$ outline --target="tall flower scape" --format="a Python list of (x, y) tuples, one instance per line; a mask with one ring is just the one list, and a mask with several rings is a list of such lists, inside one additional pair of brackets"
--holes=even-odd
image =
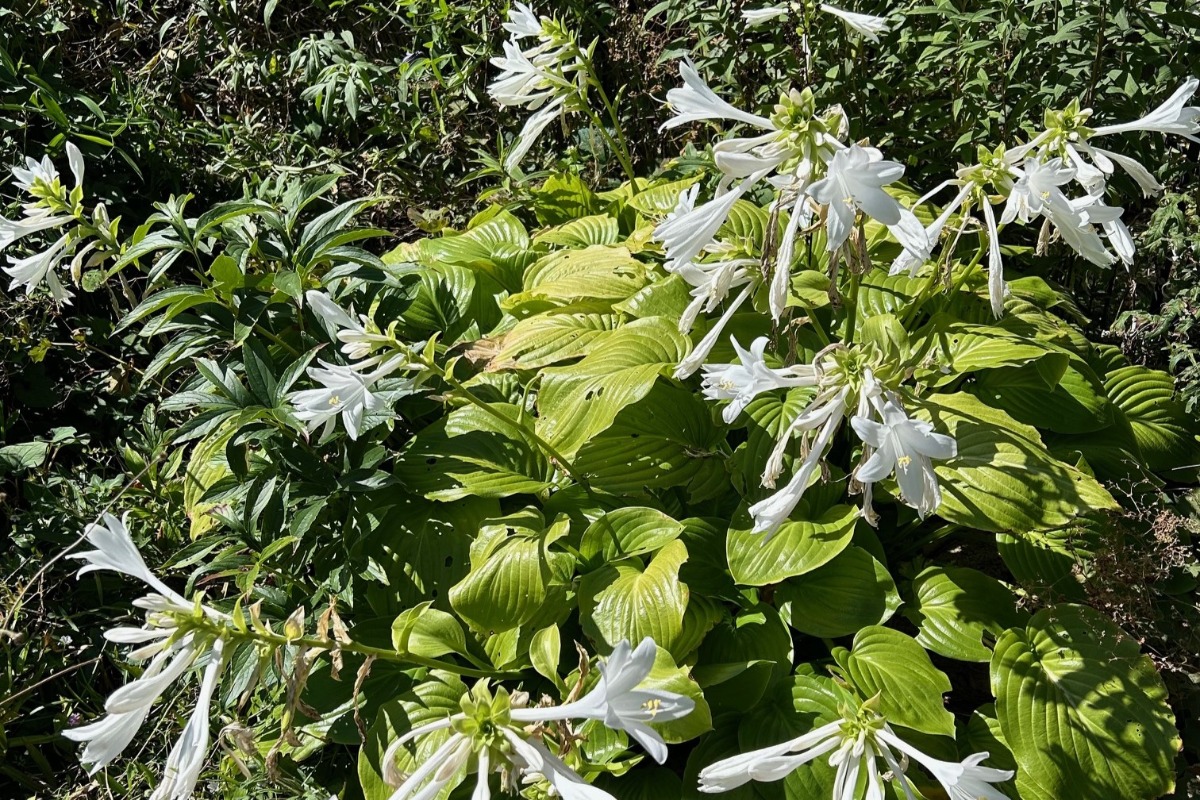
[[(885, 152), (817, 85), (786, 88), (769, 110), (738, 109), (685, 57), (662, 130), (720, 128), (703, 153), (641, 178), (588, 46), (562, 21), (513, 4), (489, 97), (525, 119), (502, 164), (514, 184), (511, 204), (484, 210), (463, 230), (404, 244), (381, 259), (352, 243), (379, 232), (349, 227), (364, 202), (334, 206), (300, 230), (300, 211), (334, 183), (305, 183), (295, 214), (247, 200), (193, 219), (174, 199), (129, 243), (101, 205), (84, 213), (84, 154), (64, 146), (74, 185), (68, 190), (49, 157), (12, 170), (27, 201), (16, 220), (0, 220), (0, 249), (27, 248), (8, 258), (11, 287), (67, 304), (84, 271), (102, 266), (132, 294), (125, 270), (148, 269), (146, 294), (121, 325), (172, 342), (150, 373), (181, 378), (167, 410), (186, 415), (173, 443), (188, 450), (187, 523), (196, 539), (227, 528), (228, 537), (196, 544), (189, 565), (222, 546), (217, 576), (189, 596), (148, 566), (137, 546), (153, 528), (137, 508), (86, 527), (79, 575), (108, 570), (142, 582), (141, 625), (115, 624), (104, 639), (125, 648), (131, 680), (110, 694), (98, 719), (64, 729), (91, 776), (111, 766), (156, 718), (166, 730), (180, 702), (188, 711), (150, 796), (156, 800), (212, 795), (213, 767), (301, 790), (293, 768), (324, 747), (360, 747), (356, 769), (303, 790), (371, 800), (670, 797), (730, 792), (749, 798), (774, 781), (788, 797), (988, 800), (1059, 797), (1154, 797), (1170, 791), (1179, 739), (1161, 680), (1135, 642), (1090, 607), (1017, 592), (1013, 586), (1075, 579), (1061, 559), (1120, 506), (1104, 482), (1177, 480), (1195, 466), (1196, 436), (1171, 399), (1171, 377), (1126, 362), (1073, 327), (1069, 298), (1039, 277), (1018, 275), (1014, 253), (1077, 255), (1099, 270), (1133, 265), (1138, 253), (1112, 178), (1122, 172), (1148, 196), (1163, 189), (1151, 169), (1121, 152), (1125, 134), (1149, 132), (1200, 142), (1195, 78), (1139, 120), (1112, 124), (1075, 102), (1050, 112), (1023, 142), (995, 142), (923, 195), (905, 183), (906, 157)], [(558, 123), (585, 126), (630, 176), (622, 186), (597, 193), (575, 175), (554, 175), (535, 188), (521, 173)], [(808, 58), (835, 20), (862, 46), (883, 47), (902, 21), (813, 2), (743, 9), (746, 28), (790, 20), (799, 26)], [(163, 288), (155, 263), (192, 254), (204, 286)], [(319, 590), (285, 578), (279, 559), (304, 560)], [(1009, 584), (971, 566), (1003, 561)], [(254, 693), (281, 698), (279, 707), (247, 704)], [(263, 265), (286, 251), (287, 277)]]

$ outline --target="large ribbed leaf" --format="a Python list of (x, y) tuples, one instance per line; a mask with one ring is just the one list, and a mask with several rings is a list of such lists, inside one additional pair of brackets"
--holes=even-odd
[[(953, 382), (964, 373), (987, 369), (1022, 366), (1046, 358), (1054, 358), (1059, 375), (1070, 359), (1066, 354), (1012, 333), (1004, 329), (957, 322), (949, 322), (935, 326), (924, 338), (913, 342), (914, 349), (926, 351), (926, 365), (916, 371), (918, 380), (936, 385)], [(896, 311), (888, 304), (887, 310)]]
[(632, 257), (627, 248), (618, 246), (594, 246), (581, 250), (559, 250), (540, 259), (526, 270), (523, 281), (523, 290), (510, 296), (502, 303), (503, 307), (518, 316), (558, 306), (567, 306), (583, 300), (602, 301), (609, 304), (629, 297), (646, 284), (646, 266)]
[(595, 341), (617, 327), (617, 316), (613, 314), (539, 314), (519, 322), (502, 338), (502, 349), (493, 361), (492, 369), (513, 368), (529, 369), (543, 367), (583, 355)]
[(688, 352), (690, 344), (669, 319), (653, 317), (635, 321), (607, 335), (577, 364), (544, 370), (538, 402), (538, 432), (568, 458), (586, 442), (609, 427), (622, 409), (647, 396), (660, 373), (676, 365)]
[(664, 216), (676, 207), (680, 194), (696, 183), (697, 178), (691, 177), (642, 189), (636, 194), (629, 198), (628, 205), (644, 215), (652, 217)]
[(1015, 610), (1015, 595), (1000, 582), (978, 571), (966, 568), (933, 566), (925, 569), (912, 582), (914, 601), (904, 614), (920, 629), (916, 640), (926, 648), (941, 655), (961, 660), (982, 662), (991, 659), (992, 651), (983, 641), (985, 631), (997, 636), (1009, 627), (1022, 624), (1028, 615)]
[(991, 663), (991, 679), (999, 725), (1018, 765), (1017, 785), (1024, 800), (1152, 798), (1171, 792), (1174, 784), (1173, 760), (1181, 744), (1165, 688), (1150, 659), (1140, 653), (1137, 643), (1092, 608), (1061, 604), (1038, 612), (1025, 628), (1012, 628), (999, 638)]
[(605, 513), (586, 529), (579, 547), (581, 557), (587, 562), (606, 563), (628, 557), (653, 553), (682, 534), (684, 526), (663, 512), (647, 507), (628, 506)]
[(954, 717), (943, 705), (942, 695), (952, 689), (949, 678), (934, 666), (926, 650), (912, 638), (898, 631), (872, 625), (859, 631), (849, 652), (843, 650), (835, 651), (835, 656), (849, 680), (864, 698), (880, 695), (880, 713), (894, 724), (933, 734), (954, 735)]
[(476, 628), (486, 631), (501, 632), (519, 627), (533, 620), (551, 595), (552, 586), (562, 583), (572, 565), (572, 558), (567, 554), (549, 550), (549, 544), (566, 533), (568, 524), (565, 517), (544, 532), (536, 532), (503, 524), (485, 526), (473, 544), (471, 554), (472, 568), (465, 578), (450, 590), (449, 598), (454, 611)]
[[(467, 496), (502, 497), (523, 493), (534, 494), (551, 487), (554, 476), (554, 468), (518, 425), (505, 423), (474, 405), (456, 410), (418, 433), (408, 444), (397, 460), (394, 473), (407, 487), (435, 500), (452, 500)], [(519, 411), (515, 406), (494, 403), (492, 407), (510, 419), (518, 419)]]
[(930, 395), (921, 405), (937, 431), (954, 436), (958, 450), (957, 457), (934, 464), (943, 497), (937, 513), (944, 518), (969, 527), (996, 532), (1017, 532), (1063, 527), (1089, 511), (1117, 508), (1115, 501), (1094, 478), (1053, 458), (1046, 450), (1036, 430), (1013, 419), (1003, 411), (988, 406), (968, 393)]
[(426, 266), (455, 265), (486, 273), (510, 291), (518, 288), (522, 269), (533, 257), (528, 251), (530, 244), (529, 236), (521, 222), (512, 214), (496, 206), (476, 216), (467, 232), (449, 233), (440, 238), (423, 239), (414, 246), (402, 246), (395, 251), (397, 256), (403, 258), (414, 258)]
[(546, 229), (534, 237), (534, 242), (557, 245), (565, 247), (583, 248), (593, 245), (613, 245), (619, 241), (619, 225), (616, 219), (607, 215), (591, 215), (569, 221), (563, 224)]
[(808, 506), (804, 502), (772, 537), (752, 533), (753, 520), (743, 506), (734, 517), (726, 540), (727, 556), (731, 573), (739, 584), (759, 586), (781, 582), (787, 578), (805, 574), (827, 563), (844, 550), (852, 537), (859, 510), (847, 505), (836, 505), (813, 519), (803, 519)]
[(675, 487), (686, 488), (693, 499), (703, 499), (725, 491), (728, 479), (722, 449), (722, 432), (713, 422), (710, 409), (701, 396), (660, 382), (642, 399), (619, 413), (610, 428), (581, 446), (575, 458), (575, 466), (595, 488), (615, 494), (638, 495), (654, 490)]
[(790, 579), (777, 589), (776, 598), (784, 617), (793, 628), (809, 635), (830, 638), (851, 635), (864, 626), (881, 624), (892, 616), (901, 602), (894, 582), (888, 570), (864, 549), (851, 545), (826, 564), (802, 576)]
[(989, 404), (1005, 411), (1019, 421), (1043, 429), (1066, 434), (1092, 433), (1107, 427), (1114, 421), (1112, 407), (1099, 380), (1085, 364), (1077, 361), (1072, 363), (1062, 375), (1057, 385), (1049, 386), (1037, 363), (1017, 368), (1011, 367), (982, 371), (968, 390)]
[(1155, 471), (1163, 471), (1197, 464), (1200, 452), (1194, 434), (1188, 427), (1182, 404), (1175, 399), (1174, 382), (1168, 373), (1137, 366), (1129, 366), (1109, 372), (1105, 379), (1105, 386), (1113, 402), (1124, 414), (1130, 424), (1145, 467)]
[(689, 556), (683, 541), (674, 540), (662, 547), (644, 570), (634, 561), (625, 562), (596, 571), (585, 576), (579, 588), (579, 599), (582, 625), (591, 637), (612, 647), (622, 640), (638, 642), (649, 635), (659, 646), (669, 650), (683, 631), (685, 613), (689, 597), (688, 587), (679, 580), (679, 569)]

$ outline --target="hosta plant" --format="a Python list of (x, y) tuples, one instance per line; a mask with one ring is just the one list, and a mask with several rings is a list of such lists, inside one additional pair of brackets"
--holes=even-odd
[[(116, 626), (107, 638), (136, 647), (137, 678), (111, 696), (102, 719), (66, 732), (95, 771), (129, 746), (157, 698), (190, 671), (201, 676), (195, 711), (171, 752), (155, 798), (189, 797), (210, 755), (209, 713), (231, 718), (240, 746), (222, 751), (246, 773), (279, 778), (326, 746), (357, 747), (357, 776), (326, 777), (323, 789), (372, 800), (455, 798), (759, 797), (1154, 798), (1172, 790), (1179, 739), (1162, 680), (1136, 642), (1085, 602), (1078, 580), (1098, 531), (1123, 510), (1117, 499), (1194, 479), (1198, 444), (1167, 374), (1126, 363), (1115, 349), (1088, 341), (1072, 299), (1039, 277), (1018, 274), (1030, 239), (1042, 254), (1078, 253), (1101, 269), (1134, 258), (1132, 237), (1106, 183), (1118, 166), (1148, 192), (1158, 187), (1148, 168), (1092, 141), (1138, 129), (1193, 137), (1200, 128), (1194, 80), (1137, 123), (1096, 125), (1078, 104), (1046, 114), (1042, 131), (988, 148), (927, 195), (903, 184), (903, 159), (888, 158), (820, 88), (788, 89), (762, 114), (732, 107), (685, 61), (663, 123), (743, 125), (713, 140), (707, 169), (689, 160), (605, 190), (563, 173), (475, 216), (468, 225), (373, 255), (361, 243), (384, 233), (354, 223), (369, 201), (328, 202), (329, 177), (187, 217), (187, 198), (173, 198), (129, 243), (100, 245), (113, 264), (92, 283), (144, 268), (152, 285), (121, 325), (159, 343), (145, 378), (175, 382), (160, 411), (176, 414), (175, 444), (186, 451), (184, 502), (194, 543), (180, 561), (197, 569), (185, 593), (141, 559), (128, 530), (151, 522), (134, 509), (89, 527), (85, 569), (113, 569), (148, 584), (143, 628)], [(501, 68), (515, 73), (512, 103), (542, 115), (521, 134), (520, 157), (548, 122), (583, 108), (590, 55), (558, 26), (519, 5)], [(165, 285), (184, 266), (192, 278)]]

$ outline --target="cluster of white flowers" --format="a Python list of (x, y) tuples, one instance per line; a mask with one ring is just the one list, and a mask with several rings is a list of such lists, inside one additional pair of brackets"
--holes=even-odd
[[(1118, 166), (1129, 174), (1147, 197), (1163, 189), (1147, 168), (1132, 158), (1093, 145), (1093, 140), (1118, 133), (1141, 131), (1178, 135), (1196, 142), (1200, 129), (1200, 107), (1187, 105), (1200, 85), (1195, 77), (1185, 82), (1168, 100), (1139, 120), (1127, 123), (1088, 128), (1092, 112), (1073, 103), (1064, 111), (1046, 113), (1045, 129), (1026, 144), (1013, 149), (979, 150), (979, 163), (959, 169), (956, 179), (946, 181), (919, 201), (923, 202), (949, 186), (958, 187), (958, 193), (927, 230), (930, 252), (902, 254), (892, 266), (892, 273), (917, 270), (929, 256), (954, 214), (961, 214), (960, 234), (971, 223), (970, 208), (980, 207), (989, 242), (989, 291), (993, 313), (1002, 315), (1005, 289), (999, 237), (1001, 227), (1014, 221), (1026, 224), (1042, 219), (1039, 247), (1043, 250), (1054, 233), (1086, 260), (1105, 267), (1119, 260), (1129, 266), (1134, 260), (1134, 241), (1122, 218), (1123, 208), (1104, 204), (1108, 179)], [(1086, 194), (1071, 199), (1063, 187), (1075, 182)], [(992, 208), (993, 198), (1006, 202), (999, 219)], [(1103, 232), (1112, 250), (1106, 248), (1099, 232)]]
[[(689, 376), (704, 362), (732, 314), (754, 293), (753, 259), (728, 260), (715, 237), (739, 199), (765, 179), (777, 190), (770, 215), (789, 214), (774, 260), (768, 295), (772, 318), (780, 319), (788, 297), (791, 265), (799, 232), (823, 217), (827, 250), (836, 256), (849, 239), (860, 213), (884, 224), (907, 252), (927, 253), (930, 246), (923, 226), (914, 215), (883, 189), (903, 176), (904, 166), (884, 159), (879, 149), (842, 143), (847, 134), (847, 120), (839, 106), (817, 115), (812, 92), (793, 90), (781, 97), (769, 118), (743, 112), (723, 100), (703, 81), (689, 60), (679, 66), (684, 85), (667, 93), (674, 116), (661, 127), (671, 128), (701, 120), (723, 119), (747, 124), (766, 132), (761, 135), (723, 140), (713, 146), (716, 165), (722, 176), (713, 199), (697, 207), (695, 187), (682, 195), (675, 210), (655, 228), (654, 237), (666, 250), (666, 270), (683, 275), (693, 287), (694, 304), (685, 315), (681, 330), (689, 330), (699, 309), (713, 310), (728, 294), (730, 289), (745, 282), (746, 286), (676, 372), (676, 378)], [(713, 255), (718, 260), (706, 262), (701, 259)]]
[[(537, 16), (528, 5), (518, 2), (509, 10), (508, 21), (503, 27), (511, 35), (503, 46), (504, 54), (490, 61), (502, 72), (488, 87), (489, 95), (501, 106), (520, 107), (537, 112), (528, 118), (513, 148), (505, 159), (504, 167), (510, 171), (519, 165), (544, 129), (562, 114), (571, 110), (577, 101), (581, 102), (587, 87), (586, 63), (573, 35), (555, 20)], [(525, 47), (525, 39), (534, 39), (535, 43)]]
[[(860, 775), (865, 776), (866, 800), (883, 800), (886, 776), (899, 782), (908, 800), (917, 800), (907, 773), (909, 758), (920, 763), (941, 786), (950, 800), (1009, 800), (993, 784), (1012, 779), (1014, 772), (980, 766), (989, 754), (985, 752), (973, 754), (961, 762), (948, 762), (933, 758), (900, 738), (882, 716), (864, 707), (859, 713), (824, 725), (796, 739), (722, 760), (701, 770), (699, 791), (706, 793), (728, 792), (752, 781), (773, 781), (781, 779), (802, 766), (828, 754), (828, 763), (836, 769), (831, 800), (857, 800)], [(885, 763), (880, 770), (879, 759)]]
[[(602, 678), (584, 698), (559, 706), (522, 707), (525, 697), (498, 693), (494, 699), (481, 683), (463, 702), (463, 712), (412, 729), (392, 743), (384, 754), (385, 778), (398, 787), (389, 800), (429, 800), (465, 778), (464, 768), (474, 759), (478, 781), (471, 800), (486, 800), (491, 797), (489, 778), (491, 771), (501, 771), (513, 792), (523, 783), (548, 783), (550, 794), (570, 800), (614, 800), (608, 793), (587, 783), (547, 747), (541, 737), (546, 723), (596, 719), (611, 729), (625, 731), (640, 743), (655, 760), (662, 764), (668, 755), (664, 739), (647, 723), (677, 720), (693, 711), (693, 700), (673, 692), (640, 687), (653, 668), (658, 646), (648, 637), (635, 648), (623, 640), (599, 666)], [(409, 775), (397, 774), (396, 761), (401, 749), (417, 738), (449, 729), (454, 732)]]
[[(895, 30), (897, 26), (889, 18), (849, 11), (827, 4), (822, 3), (817, 6), (818, 10), (836, 17), (843, 23), (849, 32), (858, 34), (872, 42), (878, 43), (880, 35)], [(757, 26), (796, 13), (802, 12), (805, 4), (798, 2), (789, 2), (757, 9), (744, 9), (742, 13), (744, 20), (751, 26)]]
[(820, 351), (810, 364), (773, 369), (765, 364), (766, 337), (759, 337), (748, 351), (732, 340), (741, 364), (704, 365), (703, 392), (711, 400), (731, 400), (722, 415), (730, 423), (757, 395), (771, 390), (799, 387), (814, 387), (817, 393), (781, 433), (764, 469), (762, 485), (772, 489), (783, 468), (783, 459), (795, 436), (803, 439), (805, 456), (784, 488), (749, 507), (756, 532), (773, 535), (796, 508), (813, 479), (850, 406), (856, 408), (850, 424), (863, 443), (863, 457), (853, 476), (863, 491), (863, 517), (874, 525), (875, 517), (871, 504), (873, 484), (895, 474), (901, 499), (923, 517), (937, 509), (941, 496), (931, 459), (954, 458), (958, 450), (953, 437), (935, 432), (929, 423), (909, 417), (897, 392), (881, 384), (870, 366), (855, 366), (855, 352), (839, 344)]
[(388, 404), (373, 390), (378, 382), (399, 370), (418, 370), (418, 374), (403, 378), (403, 386), (392, 392), (393, 396), (417, 391), (421, 381), (420, 366), (413, 363), (410, 352), (404, 350), (396, 351), (397, 341), (391, 334), (382, 332), (366, 314), (356, 320), (321, 291), (307, 291), (306, 298), (314, 314), (335, 332), (335, 336), (342, 343), (341, 352), (355, 363), (346, 366), (318, 359), (319, 367), (310, 367), (307, 374), (321, 387), (296, 392), (289, 396), (297, 418), (305, 423), (310, 433), (323, 426), (322, 438), (328, 437), (332, 432), (336, 419), (340, 416), (350, 438), (355, 440), (364, 429), (364, 419), (370, 414), (379, 415), (386, 411)]
[[(62, 235), (45, 249), (23, 258), (8, 256), (9, 266), (2, 268), (11, 277), (10, 290), (23, 286), (27, 295), (45, 282), (55, 303), (69, 304), (72, 293), (66, 289), (56, 270), (67, 258), (71, 258), (69, 272), (77, 282), (83, 267), (96, 264), (108, 257), (110, 253), (95, 239), (81, 247), (84, 237), (80, 226), (70, 226), (82, 217), (82, 182), (84, 174), (84, 162), (80, 150), (70, 141), (65, 146), (75, 186), (70, 190), (65, 187), (57, 170), (47, 155), (40, 162), (27, 156), (25, 167), (13, 167), (11, 172), (17, 187), (33, 199), (22, 206), (22, 218), (15, 220), (0, 217), (0, 252), (32, 233), (64, 228)], [(106, 229), (111, 225), (104, 204), (98, 204), (94, 211), (94, 227)]]
[(225, 639), (204, 626), (180, 625), (199, 614), (223, 627), (229, 616), (199, 603), (189, 602), (151, 573), (128, 533), (125, 519), (105, 513), (100, 524), (90, 525), (85, 532), (86, 539), (96, 549), (69, 556), (87, 561), (78, 574), (96, 570), (110, 570), (136, 578), (148, 586), (151, 592), (133, 604), (147, 613), (143, 627), (118, 626), (105, 632), (105, 638), (115, 643), (141, 645), (127, 656), (133, 661), (149, 661), (139, 678), (115, 690), (105, 703), (106, 716), (96, 722), (62, 732), (66, 738), (87, 743), (81, 757), (92, 775), (112, 761), (130, 744), (161, 694), (194, 665), (204, 667), (195, 707), (178, 740), (170, 751), (161, 781), (156, 786), (150, 800), (184, 800), (192, 794), (208, 753), (210, 704), (228, 656)]

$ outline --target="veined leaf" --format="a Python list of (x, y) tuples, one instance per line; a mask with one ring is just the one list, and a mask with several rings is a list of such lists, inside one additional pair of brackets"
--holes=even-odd
[(738, 584), (761, 586), (780, 582), (788, 578), (808, 573), (829, 562), (847, 547), (853, 535), (855, 523), (859, 515), (858, 509), (847, 505), (835, 505), (815, 519), (797, 519), (804, 515), (808, 505), (802, 502), (795, 513), (769, 538), (761, 534), (752, 533), (752, 520), (746, 508), (739, 509), (732, 520), (726, 543), (730, 571)]
[(688, 587), (679, 580), (679, 569), (689, 556), (684, 542), (677, 539), (663, 546), (644, 569), (634, 563), (625, 562), (590, 573), (584, 577), (579, 589), (581, 621), (588, 635), (612, 648), (623, 639), (637, 643), (649, 635), (660, 647), (670, 651), (682, 632), (689, 595)]
[(898, 631), (877, 626), (862, 628), (856, 635), (851, 651), (835, 651), (835, 656), (849, 680), (864, 699), (880, 694), (880, 713), (893, 723), (927, 733), (954, 736), (954, 717), (943, 705), (942, 695), (952, 689), (949, 678), (933, 665), (926, 650), (912, 638)]
[(632, 257), (628, 249), (620, 246), (593, 246), (580, 250), (564, 250), (554, 252), (540, 259), (526, 270), (523, 281), (523, 290), (512, 295), (502, 302), (502, 307), (519, 317), (548, 308), (567, 306), (583, 300), (602, 301), (609, 304), (629, 297), (646, 284), (646, 265)]
[(865, 626), (882, 624), (892, 616), (901, 603), (895, 584), (888, 570), (864, 549), (851, 545), (826, 564), (802, 576), (790, 579), (778, 587), (776, 597), (784, 617), (792, 627), (808, 635), (829, 638), (851, 635)]
[(1092, 477), (1051, 457), (1034, 428), (1014, 421), (1007, 413), (986, 405), (970, 394), (934, 394), (923, 399), (922, 410), (931, 418), (936, 430), (956, 438), (958, 452), (955, 458), (934, 464), (943, 497), (936, 513), (950, 521), (981, 530), (1018, 533), (1067, 526), (1083, 513), (1118, 507), (1107, 491)]
[(494, 360), (491, 369), (502, 369), (511, 367), (521, 369), (535, 369), (584, 355), (597, 340), (616, 328), (619, 319), (613, 314), (572, 314), (539, 314), (520, 321), (503, 337), (501, 350)]
[(580, 554), (584, 560), (602, 564), (633, 556), (653, 553), (682, 534), (684, 526), (663, 512), (650, 508), (630, 506), (613, 510), (604, 514), (586, 529), (579, 547)]
[(993, 651), (982, 641), (985, 631), (997, 636), (1010, 627), (1023, 624), (1028, 615), (1016, 611), (1014, 594), (998, 581), (978, 571), (967, 568), (932, 566), (922, 571), (912, 582), (914, 603), (904, 614), (920, 629), (916, 640), (925, 648), (944, 656), (961, 660), (982, 662), (990, 659)]
[(650, 392), (660, 372), (677, 364), (688, 352), (690, 343), (669, 320), (655, 317), (635, 321), (610, 333), (579, 362), (570, 366), (545, 369), (538, 401), (538, 432), (569, 458), (586, 442), (609, 427), (622, 409), (642, 399)]
[(1111, 371), (1105, 378), (1105, 386), (1114, 404), (1121, 410), (1131, 426), (1144, 464), (1153, 471), (1164, 471), (1200, 464), (1200, 450), (1194, 433), (1186, 423), (1187, 418), (1182, 405), (1175, 397), (1173, 379), (1167, 373), (1138, 366), (1129, 366)]
[[(502, 497), (524, 493), (535, 494), (553, 486), (555, 471), (545, 456), (517, 424), (503, 422), (473, 405), (453, 411), (417, 434), (397, 459), (395, 475), (409, 488), (437, 500), (453, 500), (467, 496)], [(492, 404), (493, 408), (510, 419), (519, 419), (520, 409), (506, 404)]]
[(1017, 784), (1022, 797), (1031, 800), (1126, 798), (1153, 798), (1172, 792), (1174, 785), (1174, 758), (1181, 745), (1163, 683), (1150, 659), (1140, 653), (1137, 643), (1093, 609), (1083, 606), (1059, 605), (1038, 612), (1025, 628), (1008, 629), (1000, 638), (991, 661), (991, 681), (1001, 730), (1018, 764)]

